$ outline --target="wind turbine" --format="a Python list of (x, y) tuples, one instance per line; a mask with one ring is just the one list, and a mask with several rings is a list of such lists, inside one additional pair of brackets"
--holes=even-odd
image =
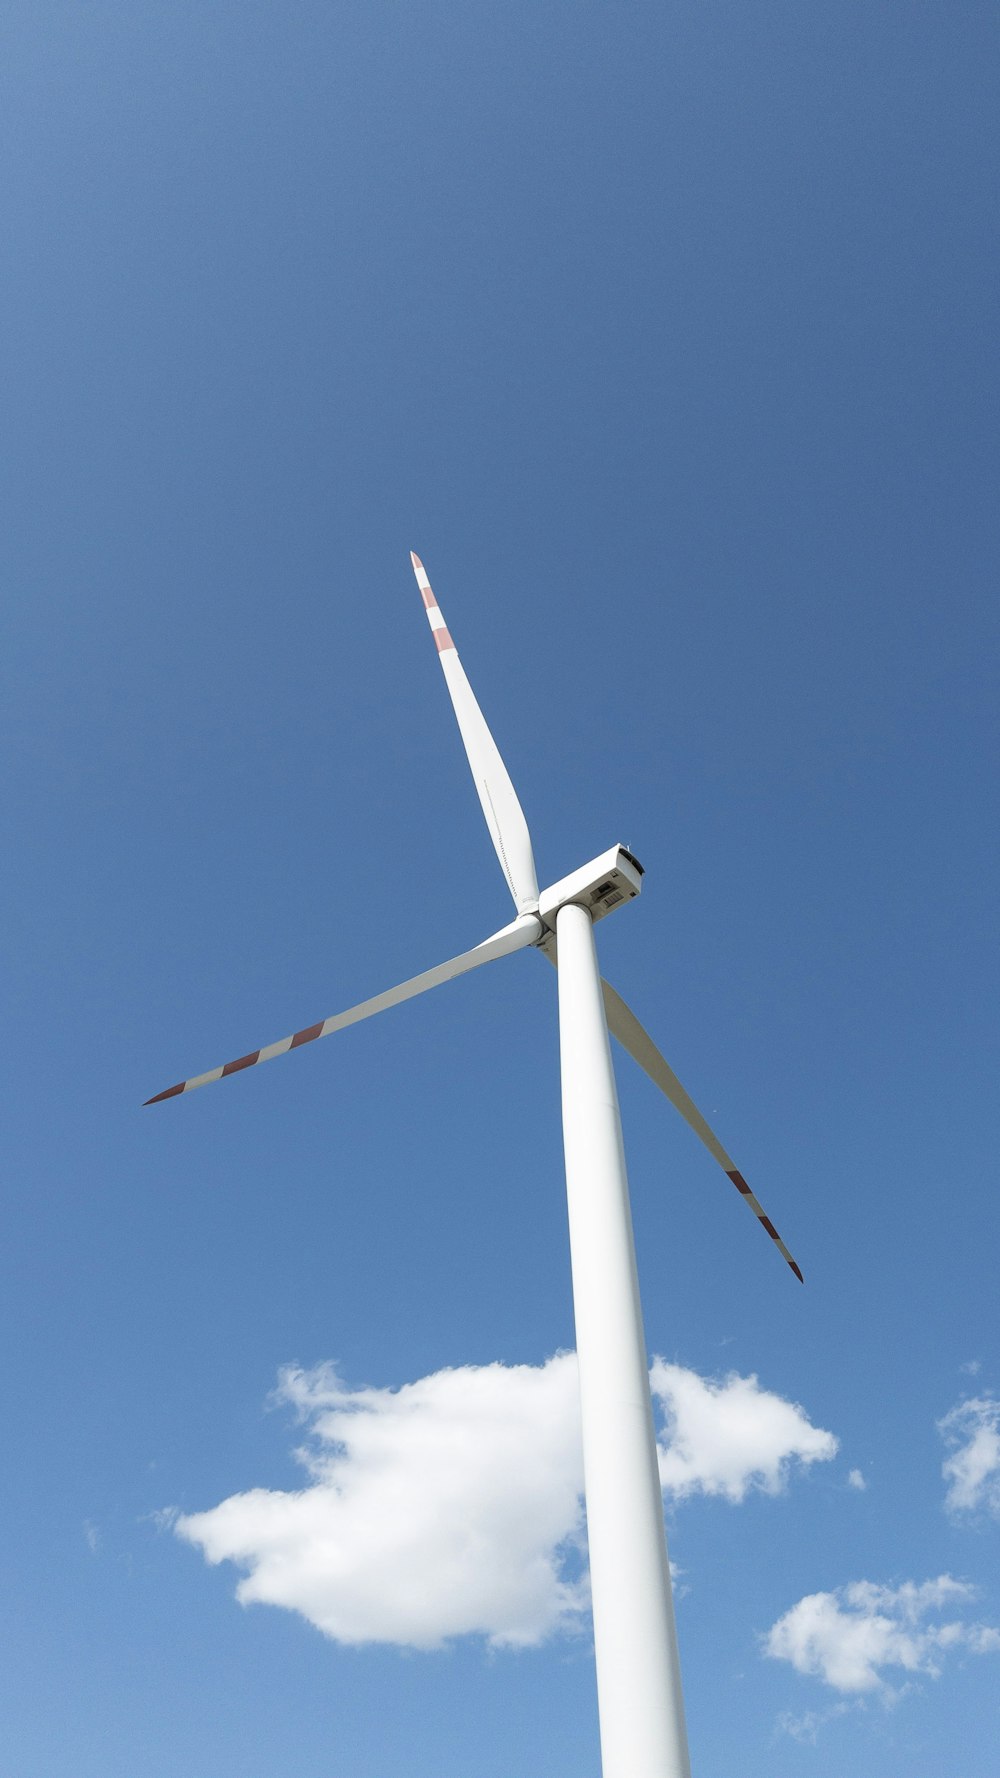
[(619, 844), (539, 894), (529, 829), (506, 768), (476, 700), (419, 557), (410, 555), (489, 832), (517, 912), (515, 920), (477, 946), (367, 1001), (155, 1095), (147, 1104), (177, 1096), (293, 1050), (511, 953), (533, 945), (557, 968), (563, 1121), (574, 1308), (582, 1411), (585, 1482), (603, 1778), (690, 1778), (677, 1643), (620, 1116), (608, 1035), (609, 1030), (686, 1120), (729, 1177), (801, 1282), (802, 1273), (746, 1182), (634, 1014), (598, 971), (593, 924), (640, 894), (643, 869), (631, 852)]

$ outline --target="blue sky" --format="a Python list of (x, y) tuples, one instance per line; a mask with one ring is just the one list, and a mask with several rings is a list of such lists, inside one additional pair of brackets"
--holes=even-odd
[[(602, 963), (717, 1129), (804, 1268), (800, 1289), (696, 1141), (634, 1067), (619, 1066), (647, 1331), (656, 1371), (690, 1739), (697, 1778), (840, 1778), (847, 1768), (909, 1778), (994, 1778), (997, 1731), (1000, 1346), (996, 1318), (996, 11), (984, 5), (459, 4), (13, 4), (2, 25), (4, 497), (2, 635), (6, 1108), (4, 1144), (2, 1776), (452, 1778), (599, 1773), (573, 1448), (572, 1321), (561, 1161), (554, 978), (527, 953), (192, 1100), (141, 1110), (150, 1093), (325, 1016), (475, 943), (510, 917), (407, 559), (419, 550), (525, 807), (545, 881), (623, 839), (647, 867), (643, 899), (599, 930)], [(219, 1559), (227, 1502), (263, 1489), (283, 1512), (351, 1499), (345, 1539), (356, 1611), (323, 1636), (302, 1601), (236, 1603), (239, 1579), (262, 1571), (259, 1525), (245, 1524), (242, 1563)], [(440, 1568), (456, 1521), (482, 1523), (483, 1564), (462, 1574), (472, 1629), (441, 1635)], [(541, 1551), (561, 1601), (516, 1599), (525, 1647), (504, 1639), (494, 1587)], [(316, 1612), (345, 1612), (345, 1591), (306, 1539), (295, 1546)]]

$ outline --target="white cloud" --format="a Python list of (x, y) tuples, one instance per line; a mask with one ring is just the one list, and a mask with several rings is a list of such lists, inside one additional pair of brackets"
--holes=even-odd
[[(492, 1365), (440, 1371), (398, 1389), (348, 1388), (331, 1366), (283, 1372), (276, 1399), (294, 1407), (307, 1430), (305, 1447), (296, 1453), (308, 1474), (308, 1485), (297, 1491), (250, 1490), (201, 1513), (159, 1519), (215, 1564), (230, 1560), (245, 1572), (236, 1592), (242, 1603), (262, 1601), (297, 1611), (326, 1634), (343, 1643), (383, 1642), (428, 1649), (459, 1635), (480, 1634), (496, 1645), (530, 1645), (578, 1626), (589, 1602), (583, 1560), (582, 1466), (575, 1354), (559, 1354), (538, 1367)], [(805, 1463), (834, 1455), (836, 1439), (812, 1427), (801, 1409), (760, 1388), (755, 1377), (706, 1381), (693, 1372), (656, 1360), (650, 1377), (667, 1422), (666, 1443), (659, 1448), (664, 1484), (680, 1497), (698, 1491), (740, 1501), (751, 1486), (779, 1492), (793, 1457)]]
[(973, 1586), (945, 1575), (923, 1583), (906, 1582), (895, 1589), (860, 1580), (834, 1592), (821, 1592), (804, 1597), (773, 1625), (763, 1641), (766, 1655), (791, 1662), (798, 1672), (819, 1678), (843, 1694), (879, 1693), (887, 1699), (895, 1695), (882, 1669), (901, 1669), (905, 1674), (938, 1677), (942, 1658), (948, 1649), (962, 1649), (973, 1654), (1000, 1651), (1000, 1629), (953, 1619), (943, 1623), (927, 1621), (947, 1609), (962, 1609), (976, 1596)]
[(564, 1578), (566, 1549), (581, 1532), (579, 1431), (575, 1357), (563, 1353), (539, 1367), (494, 1365), (440, 1371), (398, 1390), (346, 1387), (331, 1367), (284, 1373), (280, 1393), (309, 1422), (311, 1445), (300, 1454), (312, 1484), (295, 1493), (256, 1490), (230, 1498), (213, 1510), (178, 1519), (176, 1533), (200, 1547), (212, 1564), (228, 1559), (249, 1570), (237, 1591), (241, 1602), (263, 1601), (297, 1610), (330, 1637), (345, 1643), (385, 1642), (427, 1648), (460, 1634), (481, 1633), (497, 1644), (531, 1644), (577, 1621), (584, 1603), (580, 1583)]
[(170, 1506), (154, 1510), (141, 1516), (141, 1521), (151, 1522), (159, 1532), (165, 1532), (173, 1530), (180, 1515), (179, 1510), (176, 1506)]
[(663, 1488), (679, 1499), (698, 1491), (740, 1503), (751, 1486), (775, 1495), (786, 1486), (791, 1463), (796, 1459), (804, 1465), (833, 1458), (839, 1445), (833, 1434), (813, 1426), (801, 1407), (761, 1388), (755, 1375), (743, 1377), (733, 1373), (720, 1380), (707, 1379), (692, 1371), (656, 1358), (651, 1369), (651, 1386), (663, 1409), (666, 1423), (666, 1439), (660, 1446), (660, 1475)]
[[(782, 1712), (777, 1718), (777, 1727), (780, 1733), (786, 1734), (800, 1743), (814, 1746), (818, 1744), (819, 1732), (827, 1724), (855, 1708), (854, 1704), (841, 1701), (822, 1711), (808, 1711), (799, 1715), (789, 1712)], [(857, 1708), (864, 1708), (862, 1703)]]
[(857, 1468), (852, 1468), (849, 1472), (847, 1479), (847, 1483), (850, 1488), (857, 1491), (866, 1491), (868, 1484), (861, 1470)]
[(1000, 1518), (1000, 1400), (992, 1394), (959, 1402), (938, 1424), (938, 1429), (951, 1453), (944, 1463), (942, 1472), (948, 1484), (945, 1505), (952, 1512), (986, 1511)]

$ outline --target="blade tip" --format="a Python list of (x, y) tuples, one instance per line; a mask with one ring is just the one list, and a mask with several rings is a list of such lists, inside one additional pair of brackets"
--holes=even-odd
[(415, 551), (410, 551), (411, 564), (419, 585), (422, 590), (429, 588), (429, 581), (423, 563)]
[(794, 1260), (789, 1260), (790, 1268), (798, 1279), (800, 1283), (804, 1283), (804, 1280), (802, 1272), (798, 1265)]
[(160, 1102), (183, 1092), (185, 1083), (179, 1083), (155, 1095), (143, 1103), (143, 1108), (149, 1105)]

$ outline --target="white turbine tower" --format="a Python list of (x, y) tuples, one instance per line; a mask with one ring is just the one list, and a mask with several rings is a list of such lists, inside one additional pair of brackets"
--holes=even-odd
[(634, 1014), (598, 972), (593, 923), (640, 894), (643, 867), (620, 844), (539, 894), (529, 831), (516, 793), (472, 690), (419, 558), (411, 557), (487, 825), (517, 911), (516, 920), (471, 950), (326, 1020), (155, 1095), (148, 1104), (193, 1090), (358, 1022), (469, 970), (532, 945), (558, 966), (562, 1102), (575, 1321), (582, 1408), (585, 1482), (603, 1778), (690, 1778), (677, 1644), (622, 1135), (608, 1030), (653, 1080), (725, 1170), (800, 1281), (801, 1272), (756, 1198)]

